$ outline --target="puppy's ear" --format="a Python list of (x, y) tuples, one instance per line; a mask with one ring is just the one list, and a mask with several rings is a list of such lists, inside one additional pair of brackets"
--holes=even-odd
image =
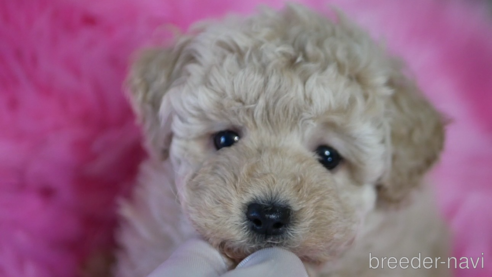
[(169, 147), (172, 139), (171, 125), (172, 117), (172, 107), (169, 100), (165, 95), (172, 85), (173, 82), (180, 70), (182, 62), (179, 62), (182, 50), (186, 44), (186, 40), (181, 40), (181, 42), (167, 48), (162, 48), (148, 49), (138, 53), (136, 61), (132, 65), (127, 81), (127, 85), (130, 91), (130, 100), (138, 121), (143, 129), (145, 144), (147, 150), (151, 156), (160, 160), (167, 160)]
[(378, 206), (384, 208), (404, 204), (411, 191), (421, 183), (423, 177), (437, 160), (443, 147), (444, 139), (444, 119), (422, 95), (414, 82), (408, 79), (402, 72), (401, 66), (396, 61), (388, 85), (393, 88), (394, 92), (390, 99), (387, 117), (389, 121), (391, 154), (391, 167), (378, 187)]

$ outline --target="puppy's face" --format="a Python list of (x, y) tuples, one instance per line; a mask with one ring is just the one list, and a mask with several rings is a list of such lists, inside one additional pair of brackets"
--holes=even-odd
[(150, 52), (135, 67), (132, 84), (137, 96), (137, 109), (146, 126), (151, 151), (163, 153), (162, 159), (169, 158), (174, 166), (177, 190), (184, 212), (200, 234), (229, 257), (238, 260), (261, 248), (275, 246), (289, 249), (306, 261), (319, 263), (338, 255), (354, 241), (366, 214), (380, 204), (399, 202), (435, 160), (442, 144), (442, 128), (439, 116), (414, 90), (392, 62), (362, 33), (349, 24), (332, 22), (303, 10), (291, 8), (283, 13), (265, 13), (250, 21), (208, 26), (195, 35), (183, 38), (174, 49)]
[[(253, 67), (228, 67), (220, 60), (221, 67), (206, 69), (210, 74), (203, 85), (179, 88), (172, 100), (175, 111), (174, 131), (170, 154), (178, 174), (177, 185), (181, 202), (188, 216), (202, 235), (221, 248), (231, 257), (240, 259), (253, 251), (266, 246), (279, 246), (288, 248), (304, 258), (319, 260), (338, 252), (353, 240), (363, 215), (375, 205), (374, 183), (381, 176), (387, 153), (385, 145), (385, 130), (382, 125), (382, 113), (371, 114), (371, 103), (358, 104), (351, 101), (363, 101), (363, 93), (357, 85), (333, 72), (333, 78), (320, 78), (315, 71), (307, 80), (300, 77), (295, 67), (267, 73)], [(221, 80), (222, 84), (209, 84), (210, 78)], [(343, 82), (340, 88), (330, 84)]]

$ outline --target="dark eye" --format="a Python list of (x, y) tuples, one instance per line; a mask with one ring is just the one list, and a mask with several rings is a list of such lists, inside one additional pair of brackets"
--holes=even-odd
[(224, 130), (226, 131), (221, 131), (215, 134), (213, 138), (215, 147), (218, 150), (225, 147), (229, 147), (236, 143), (239, 139), (239, 135), (238, 134), (234, 132), (229, 130)]
[(319, 160), (319, 161), (323, 166), (329, 170), (336, 168), (343, 159), (341, 155), (333, 148), (329, 146), (324, 145), (320, 145), (315, 151), (318, 156)]

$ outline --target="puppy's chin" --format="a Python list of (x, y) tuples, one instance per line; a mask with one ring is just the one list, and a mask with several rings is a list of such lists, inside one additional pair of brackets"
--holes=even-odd
[(343, 249), (339, 249), (336, 251), (324, 251), (321, 253), (316, 253), (316, 251), (308, 249), (303, 249), (302, 246), (298, 247), (289, 247), (281, 244), (269, 243), (265, 243), (260, 246), (252, 246), (250, 245), (242, 247), (233, 243), (229, 243), (225, 241), (220, 241), (217, 245), (211, 244), (216, 248), (235, 266), (247, 257), (255, 252), (265, 248), (277, 247), (285, 249), (290, 251), (297, 255), (304, 263), (316, 267), (326, 263), (337, 258), (354, 242), (355, 238), (348, 241)]
[[(274, 247), (274, 245), (262, 247), (259, 247), (255, 250), (250, 250), (246, 251), (240, 248), (233, 248), (227, 247), (227, 242), (220, 243), (218, 248), (224, 257), (230, 262), (229, 267), (231, 269), (237, 268), (237, 265), (247, 257), (253, 253), (264, 248)], [(323, 264), (330, 259), (323, 260), (313, 259), (310, 257), (299, 257), (304, 264), (309, 276), (314, 276), (319, 271)], [(255, 249), (254, 247), (250, 249)], [(289, 250), (293, 252), (290, 248)]]
[(245, 258), (259, 249), (250, 249), (246, 250), (245, 248), (233, 247), (232, 247), (226, 242), (221, 242), (217, 247), (218, 250), (226, 257), (232, 261), (236, 265), (240, 263)]
[[(211, 244), (221, 252), (223, 256), (227, 258), (231, 261), (236, 265), (238, 264), (247, 257), (255, 252), (265, 248), (277, 247), (275, 246), (277, 245), (265, 243), (264, 245), (260, 246), (253, 246), (249, 245), (241, 246), (229, 242), (223, 241), (215, 245)], [(276, 246), (282, 248), (289, 249), (286, 247)]]

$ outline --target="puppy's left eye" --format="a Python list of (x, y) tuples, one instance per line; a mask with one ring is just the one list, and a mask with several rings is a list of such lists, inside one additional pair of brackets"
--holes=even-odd
[(319, 160), (319, 161), (323, 166), (329, 170), (332, 170), (338, 166), (343, 159), (341, 155), (333, 148), (329, 146), (324, 145), (320, 145), (315, 151), (318, 156)]
[(215, 147), (218, 150), (225, 147), (229, 147), (236, 143), (239, 139), (240, 138), (238, 134), (234, 132), (229, 130), (224, 130), (226, 131), (221, 131), (215, 134), (213, 138)]

